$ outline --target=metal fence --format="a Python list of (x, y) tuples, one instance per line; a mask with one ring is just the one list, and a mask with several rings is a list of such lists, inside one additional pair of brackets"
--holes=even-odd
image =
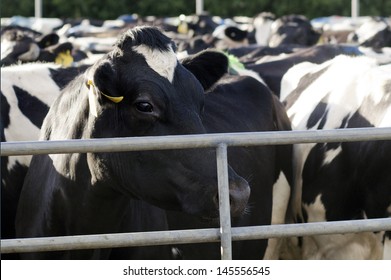
[(353, 129), (260, 132), (192, 135), (145, 137), (115, 138), (100, 139), (16, 142), (3, 142), (1, 148), (1, 156), (71, 153), (133, 151), (152, 150), (204, 148), (209, 147), (216, 148), (220, 211), (220, 228), (170, 231), (107, 234), (14, 239), (1, 240), (1, 253), (14, 253), (65, 250), (105, 248), (156, 245), (215, 242), (221, 242), (222, 254), (222, 259), (232, 259), (232, 241), (324, 234), (335, 234), (374, 231), (391, 230), (391, 218), (300, 224), (288, 224), (264, 226), (239, 227), (231, 228), (230, 220), (227, 157), (227, 147), (232, 146), (278, 145), (285, 144), (335, 142), (391, 140), (391, 128), (355, 128)]

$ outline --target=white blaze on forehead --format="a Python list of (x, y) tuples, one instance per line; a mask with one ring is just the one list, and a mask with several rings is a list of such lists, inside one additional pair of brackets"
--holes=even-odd
[(175, 54), (171, 47), (172, 46), (168, 46), (169, 50), (168, 51), (164, 51), (157, 49), (153, 49), (146, 45), (140, 45), (133, 48), (136, 52), (144, 56), (148, 65), (156, 72), (160, 75), (166, 78), (171, 82), (173, 81), (174, 74), (177, 63), (177, 59)]

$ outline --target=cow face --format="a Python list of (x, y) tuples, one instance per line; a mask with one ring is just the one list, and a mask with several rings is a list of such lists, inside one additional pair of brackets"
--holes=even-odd
[(389, 23), (383, 19), (379, 18), (372, 18), (361, 25), (354, 33), (354, 39), (356, 39), (357, 43), (363, 46), (368, 47), (372, 47), (375, 49), (380, 49), (384, 47), (391, 47), (391, 27)]
[(1, 57), (0, 66), (7, 66), (21, 62), (21, 63), (38, 61), (51, 62), (55, 62), (69, 67), (74, 58), (71, 56), (72, 46), (70, 43), (64, 43), (58, 44), (59, 40), (59, 36), (55, 33), (51, 33), (44, 36), (40, 33), (27, 28), (16, 26), (11, 26), (4, 28), (1, 32)]
[[(79, 78), (81, 82), (81, 89), (78, 97), (86, 103), (89, 111), (87, 124), (83, 132), (84, 136), (94, 138), (194, 134), (206, 133), (201, 118), (204, 99), (204, 88), (209, 86), (226, 72), (227, 61), (224, 55), (214, 52), (205, 52), (181, 64), (177, 60), (171, 40), (154, 28), (136, 28), (128, 32), (119, 40), (114, 49), (86, 72), (84, 76)], [(175, 150), (173, 151), (153, 151), (118, 153), (102, 153), (88, 155), (88, 162), (93, 184), (98, 185), (109, 182), (110, 186), (118, 191), (147, 201), (163, 208), (179, 210), (204, 216), (216, 216), (218, 207), (216, 164), (214, 150)], [(230, 190), (233, 215), (239, 214), (244, 210), (249, 194), (249, 185), (230, 168)], [(194, 75), (206, 77), (197, 79)], [(216, 67), (208, 67), (212, 62)], [(56, 134), (52, 127), (51, 134)], [(191, 73), (186, 67), (192, 70), (195, 74)]]
[(22, 61), (34, 61), (38, 58), (40, 50), (38, 45), (35, 43), (34, 39), (21, 30), (17, 29), (10, 29), (2, 31), (1, 40), (1, 66), (8, 65), (15, 63), (19, 60)]
[(308, 19), (303, 16), (297, 15), (288, 15), (280, 18), (275, 21), (272, 26), (272, 34), (269, 40), (269, 46), (274, 47), (283, 45), (290, 44), (305, 46), (315, 45), (321, 35), (314, 31)]

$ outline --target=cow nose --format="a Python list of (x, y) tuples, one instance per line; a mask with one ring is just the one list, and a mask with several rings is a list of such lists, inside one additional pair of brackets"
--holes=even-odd
[[(234, 180), (230, 180), (229, 185), (229, 196), (230, 208), (231, 216), (233, 217), (237, 217), (241, 215), (244, 211), (247, 205), (250, 194), (250, 187), (247, 181), (241, 178), (238, 178)], [(219, 195), (217, 194), (214, 200), (217, 207), (218, 209), (219, 205)]]
[(240, 216), (244, 211), (247, 205), (249, 199), (250, 193), (250, 187), (247, 181), (242, 178), (239, 178), (230, 183), (229, 196), (230, 194), (230, 203), (231, 215), (234, 217)]

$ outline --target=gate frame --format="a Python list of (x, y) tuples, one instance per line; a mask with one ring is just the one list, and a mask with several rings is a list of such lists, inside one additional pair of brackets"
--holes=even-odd
[(391, 231), (391, 218), (372, 219), (349, 221), (326, 222), (299, 224), (285, 224), (262, 226), (240, 227), (231, 228), (229, 200), (227, 146), (234, 146), (275, 145), (308, 143), (368, 141), (391, 140), (391, 127), (385, 128), (353, 128), (326, 130), (308, 130), (261, 132), (229, 133), (189, 135), (136, 137), (95, 139), (84, 139), (41, 141), (1, 142), (1, 156), (71, 153), (104, 152), (135, 151), (170, 149), (201, 148), (212, 147), (216, 148), (219, 195), (220, 228), (168, 231), (105, 234), (70, 236), (48, 237), (13, 239), (1, 239), (1, 254), (14, 253), (48, 251), (87, 249), (176, 244), (212, 242), (221, 242), (222, 254), (222, 259), (228, 260), (232, 259), (232, 241), (324, 234), (334, 234), (373, 231)]

